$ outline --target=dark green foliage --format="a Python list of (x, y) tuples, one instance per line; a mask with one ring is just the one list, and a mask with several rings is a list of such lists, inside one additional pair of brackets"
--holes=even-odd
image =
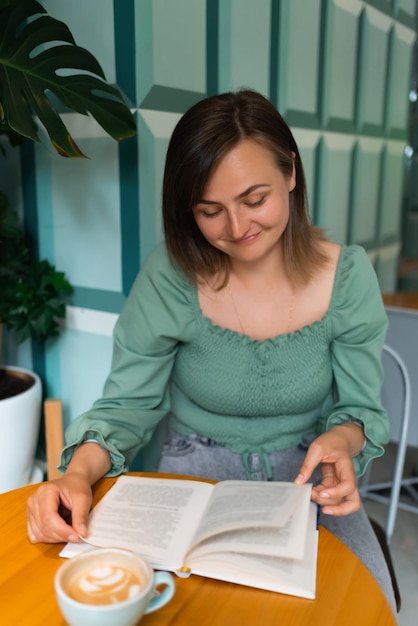
[(0, 192), (0, 321), (16, 332), (16, 339), (19, 344), (30, 336), (42, 342), (48, 338), (58, 335), (60, 326), (57, 320), (65, 317), (65, 296), (71, 291), (71, 287), (64, 274), (56, 271), (54, 267), (46, 260), (40, 260), (33, 258), (28, 247), (25, 242), (17, 213), (10, 209), (6, 196)]
[(12, 131), (39, 142), (37, 117), (45, 129), (53, 146), (60, 155), (70, 157), (80, 157), (84, 156), (63, 122), (56, 104), (56, 98), (65, 109), (85, 115), (90, 114), (107, 133), (117, 141), (134, 135), (136, 131), (135, 119), (118, 89), (107, 83), (101, 66), (92, 54), (85, 49), (77, 46), (71, 33), (64, 23), (49, 16), (41, 4), (35, 0), (0, 0), (0, 131)]

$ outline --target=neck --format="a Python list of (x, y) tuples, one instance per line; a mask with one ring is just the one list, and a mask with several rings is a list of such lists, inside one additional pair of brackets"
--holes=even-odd
[(258, 287), (259, 289), (264, 290), (268, 287), (275, 287), (290, 283), (289, 279), (285, 270), (282, 255), (281, 248), (276, 255), (271, 254), (266, 258), (260, 259), (254, 262), (237, 262), (233, 259), (230, 260), (230, 281), (237, 282), (245, 289), (251, 290)]

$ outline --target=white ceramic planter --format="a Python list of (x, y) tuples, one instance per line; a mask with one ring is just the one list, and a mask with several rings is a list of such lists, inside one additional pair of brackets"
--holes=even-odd
[(35, 380), (34, 384), (24, 392), (10, 398), (0, 400), (0, 493), (24, 486), (30, 482), (34, 467), (34, 460), (38, 439), (41, 413), (42, 389), (40, 378), (33, 372), (22, 368), (6, 366), (5, 369), (19, 372), (23, 375), (32, 376)]

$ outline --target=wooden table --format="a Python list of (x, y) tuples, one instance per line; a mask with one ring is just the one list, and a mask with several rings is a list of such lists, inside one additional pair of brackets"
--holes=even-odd
[[(193, 576), (187, 579), (176, 578), (176, 592), (174, 598), (162, 609), (143, 618), (140, 626), (186, 626), (197, 623), (201, 626), (224, 626), (229, 625), (274, 626), (281, 625), (304, 626), (310, 625), (333, 626), (371, 625), (396, 626), (396, 620), (379, 586), (365, 567), (350, 550), (325, 529), (320, 528), (316, 600), (308, 600)], [(57, 555), (64, 545), (32, 544), (27, 540), (25, 513), (27, 497), (38, 487), (33, 485), (0, 495), (0, 623), (9, 626), (65, 626), (54, 596), (53, 583), (54, 574), (63, 560)], [(98, 501), (114, 482), (114, 478), (100, 480), (94, 491), (94, 503)]]
[(400, 307), (401, 308), (418, 310), (418, 292), (397, 292), (395, 293), (387, 294), (383, 294), (383, 301), (386, 306)]

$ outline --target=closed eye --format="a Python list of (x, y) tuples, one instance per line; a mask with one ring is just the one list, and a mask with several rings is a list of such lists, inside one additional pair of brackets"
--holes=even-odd
[(218, 210), (210, 212), (203, 210), (202, 209), (201, 213), (204, 217), (209, 218), (213, 218), (221, 214), (221, 210)]
[(249, 201), (245, 202), (246, 206), (250, 208), (256, 208), (264, 204), (264, 203), (266, 199), (266, 195), (264, 195), (260, 198), (252, 202)]

